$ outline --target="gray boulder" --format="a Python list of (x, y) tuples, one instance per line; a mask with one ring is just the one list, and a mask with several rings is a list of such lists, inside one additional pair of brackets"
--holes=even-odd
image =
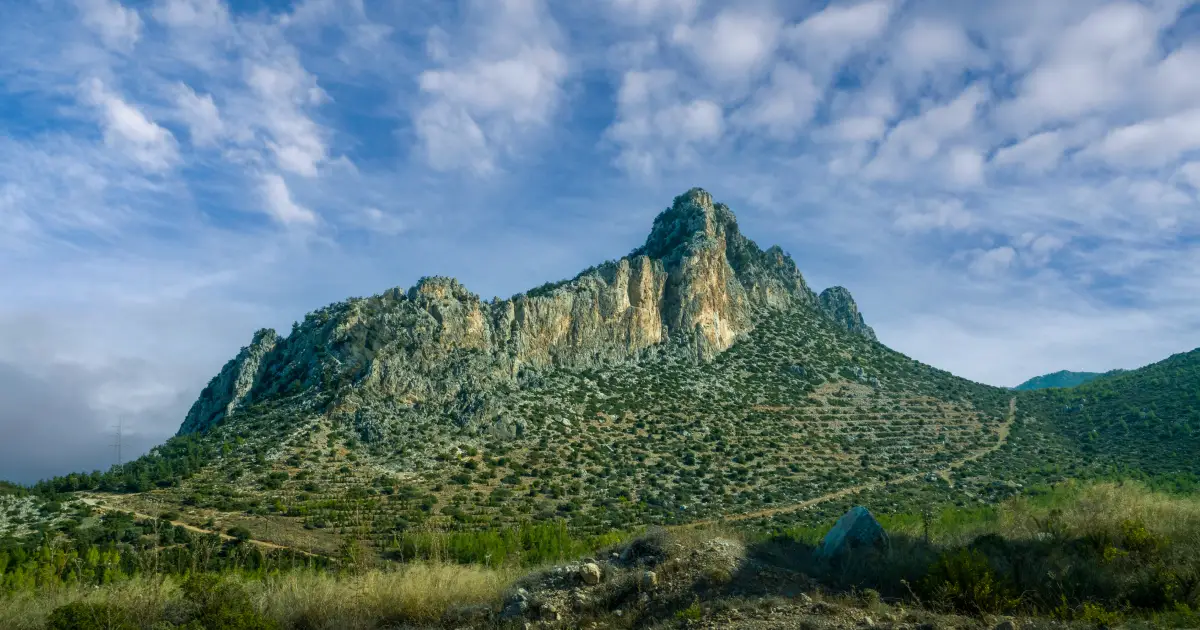
[(817, 559), (830, 560), (844, 556), (856, 549), (871, 548), (885, 548), (889, 543), (887, 534), (866, 507), (856, 506), (843, 515), (826, 535), (816, 553)]

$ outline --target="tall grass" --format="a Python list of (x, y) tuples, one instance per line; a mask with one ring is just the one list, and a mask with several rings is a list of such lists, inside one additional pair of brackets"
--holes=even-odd
[[(832, 567), (813, 562), (799, 568), (839, 588), (874, 588), (898, 597), (907, 597), (916, 586), (927, 604), (940, 602), (964, 612), (1018, 610), (1070, 619), (1107, 620), (1106, 615), (1174, 614), (1186, 623), (1200, 624), (1200, 497), (1161, 494), (1138, 482), (1066, 483), (992, 506), (966, 509), (951, 509), (933, 514), (882, 514), (877, 517), (892, 541), (885, 551), (860, 553)], [(788, 529), (771, 539), (777, 543), (813, 548), (832, 522), (824, 527)], [(809, 553), (786, 547), (792, 557), (809, 558)]]
[[(307, 630), (364, 630), (404, 624), (435, 624), (457, 610), (498, 605), (505, 590), (518, 576), (515, 568), (493, 569), (477, 566), (417, 563), (390, 570), (373, 570), (351, 575), (311, 571), (296, 571), (256, 580), (227, 575), (222, 580), (247, 596), (253, 609), (283, 628), (303, 628)], [(7, 630), (42, 630), (53, 609), (75, 602), (106, 604), (120, 610), (125, 618), (139, 627), (150, 627), (159, 621), (186, 618), (189, 604), (180, 587), (181, 579), (170, 576), (139, 577), (100, 588), (64, 588), (40, 592), (21, 592), (0, 600), (0, 628)]]

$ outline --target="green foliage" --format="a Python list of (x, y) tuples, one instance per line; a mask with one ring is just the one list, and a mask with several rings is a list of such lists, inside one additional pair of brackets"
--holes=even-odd
[(1120, 372), (1116, 371), (1107, 373), (1081, 372), (1061, 371), (1032, 378), (1013, 388), (1015, 390), (1021, 391), (1054, 388), (1065, 388), (1074, 387), (1091, 381), (1099, 377)]
[(987, 614), (1004, 612), (1016, 606), (1019, 600), (1012, 592), (1011, 588), (997, 576), (986, 555), (977, 549), (958, 549), (943, 553), (920, 583), (921, 589), (931, 602), (956, 610), (973, 614)]
[(240, 584), (214, 575), (207, 574), (193, 576), (183, 583), (182, 588), (185, 598), (191, 605), (189, 621), (197, 623), (207, 630), (276, 630), (278, 626), (277, 622), (265, 616), (254, 608), (248, 594)]
[(49, 616), (46, 623), (47, 630), (137, 630), (138, 626), (129, 620), (125, 611), (109, 604), (78, 601), (54, 609)]
[(688, 607), (676, 611), (675, 616), (676, 619), (683, 621), (695, 622), (700, 620), (703, 616), (703, 609), (698, 600), (694, 600)]

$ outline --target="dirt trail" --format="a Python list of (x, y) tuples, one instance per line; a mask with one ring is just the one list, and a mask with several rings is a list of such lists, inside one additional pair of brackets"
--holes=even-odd
[[(103, 512), (109, 511), (127, 513), (138, 519), (162, 520), (157, 517), (118, 507), (100, 505), (97, 497), (82, 495), (80, 500), (97, 510)], [(270, 550), (286, 550), (314, 557), (319, 555), (300, 549), (286, 546), (266, 541), (247, 538), (245, 542)], [(207, 535), (218, 535), (223, 541), (234, 540), (234, 537), (219, 531), (210, 530), (179, 521), (171, 520), (171, 524), (192, 532)]]
[[(904, 483), (918, 480), (927, 473), (914, 473), (884, 481), (877, 481), (849, 487), (797, 503), (711, 519), (690, 522), (676, 527), (688, 527), (738, 521), (771, 516), (796, 511), (860, 492), (879, 488), (891, 484)], [(951, 462), (947, 468), (939, 471), (938, 475), (949, 482), (951, 472), (965, 465), (997, 450), (1007, 443), (1016, 410), (1016, 397), (1010, 399), (1007, 417), (998, 430), (998, 440), (993, 444), (977, 451), (961, 459)]]

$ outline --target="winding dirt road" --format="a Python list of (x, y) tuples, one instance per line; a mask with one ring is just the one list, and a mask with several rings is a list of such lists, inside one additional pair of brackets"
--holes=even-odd
[[(918, 480), (927, 473), (914, 473), (884, 481), (877, 481), (849, 487), (797, 503), (711, 519), (696, 521), (674, 527), (691, 527), (739, 521), (772, 516), (801, 510), (813, 506), (860, 492), (876, 489), (891, 484), (905, 483)], [(998, 430), (998, 438), (996, 442), (965, 457), (954, 461), (938, 473), (943, 479), (950, 481), (951, 472), (963, 466), (997, 450), (1007, 443), (1016, 410), (1016, 397), (1010, 399), (1007, 417)]]
[[(96, 496), (82, 495), (79, 499), (99, 512), (118, 512), (132, 515), (136, 519), (162, 520), (157, 517), (118, 507), (100, 505)], [(234, 536), (218, 531), (206, 529), (183, 522), (171, 520), (170, 524), (177, 526), (194, 533), (219, 536), (222, 541), (236, 540)], [(286, 546), (266, 541), (251, 538), (244, 541), (267, 550), (286, 550), (310, 556), (315, 556), (319, 555), (300, 549)]]

